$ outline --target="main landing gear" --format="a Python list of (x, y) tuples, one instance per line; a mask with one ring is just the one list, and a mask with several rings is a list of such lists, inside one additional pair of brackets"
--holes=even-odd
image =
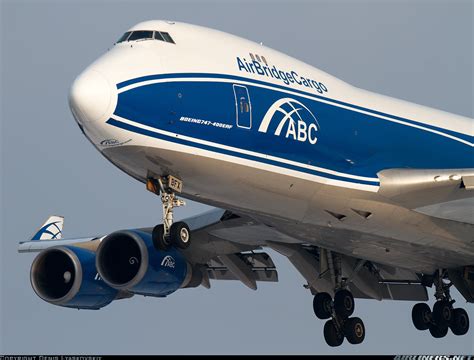
[(186, 205), (184, 201), (176, 197), (176, 192), (181, 192), (182, 188), (182, 181), (170, 175), (165, 177), (161, 177), (157, 179), (148, 177), (146, 185), (148, 190), (160, 196), (163, 208), (163, 224), (156, 225), (153, 229), (152, 234), (152, 238), (155, 248), (162, 250), (166, 250), (173, 246), (183, 249), (187, 248), (190, 244), (191, 238), (191, 232), (188, 225), (184, 222), (173, 222), (173, 208)]
[(449, 328), (455, 336), (465, 335), (469, 329), (469, 317), (466, 311), (461, 308), (454, 308), (453, 305), (455, 301), (451, 298), (449, 289), (453, 283), (445, 283), (446, 271), (440, 269), (434, 275), (432, 281), (436, 288), (435, 296), (436, 300), (432, 310), (426, 303), (417, 303), (412, 310), (412, 320), (415, 327), (419, 330), (428, 330), (434, 338), (441, 338), (447, 335)]
[(353, 295), (347, 288), (346, 281), (342, 279), (341, 265), (339, 257), (328, 252), (328, 258), (329, 268), (331, 275), (335, 281), (335, 294), (333, 299), (329, 293), (324, 292), (318, 293), (314, 296), (313, 303), (313, 309), (316, 316), (323, 320), (330, 319), (325, 323), (323, 332), (325, 340), (329, 346), (336, 347), (341, 345), (345, 338), (352, 344), (358, 344), (362, 343), (365, 337), (365, 327), (363, 322), (359, 317), (350, 317), (354, 313), (355, 303)]
[(345, 338), (352, 344), (359, 344), (365, 339), (365, 327), (363, 321), (357, 317), (349, 317), (354, 313), (355, 304), (353, 296), (351, 292), (345, 289), (341, 289), (335, 293), (334, 300), (329, 294), (324, 292), (316, 294), (313, 300), (313, 308), (317, 317), (321, 319), (329, 319), (324, 326), (324, 337), (328, 345), (334, 347), (341, 345)]

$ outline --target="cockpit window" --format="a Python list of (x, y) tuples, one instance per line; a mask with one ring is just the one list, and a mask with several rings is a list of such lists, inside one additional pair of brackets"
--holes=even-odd
[(130, 36), (131, 32), (132, 31), (129, 31), (123, 34), (123, 36), (116, 42), (119, 43), (125, 41), (126, 41), (129, 36)]
[(129, 38), (128, 37), (128, 41), (132, 41), (146, 39), (153, 39), (153, 31), (133, 31)]
[(141, 30), (136, 31), (130, 31), (125, 33), (117, 42), (118, 43), (128, 41), (147, 40), (151, 40), (153, 39), (170, 43), (175, 43), (169, 33), (165, 32), (155, 31)]
[(161, 32), (161, 34), (165, 40), (167, 42), (174, 43), (174, 42), (170, 35), (168, 34), (170, 33), (165, 32)]
[(160, 32), (156, 31), (154, 33), (154, 37), (156, 40), (165, 41), (165, 40), (161, 34)]

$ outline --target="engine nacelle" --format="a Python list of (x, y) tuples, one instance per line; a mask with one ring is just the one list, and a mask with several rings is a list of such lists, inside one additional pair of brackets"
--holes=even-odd
[(97, 250), (96, 267), (102, 279), (113, 288), (120, 290), (125, 290), (132, 293), (150, 296), (163, 297), (168, 295), (180, 288), (187, 286), (192, 277), (192, 268), (179, 250), (172, 248), (167, 251), (156, 250), (153, 244), (151, 234), (141, 230), (126, 230), (115, 232), (105, 237), (101, 242)]
[(98, 277), (95, 265), (95, 253), (92, 251), (72, 246), (61, 246), (49, 248), (43, 251), (36, 257), (31, 266), (30, 278), (32, 286), (36, 294), (42, 299), (52, 304), (67, 307), (83, 309), (98, 309), (107, 305), (115, 299), (118, 293), (116, 289), (110, 287)]

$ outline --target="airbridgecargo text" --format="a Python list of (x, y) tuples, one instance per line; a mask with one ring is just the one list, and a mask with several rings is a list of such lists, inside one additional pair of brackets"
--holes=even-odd
[(237, 57), (237, 64), (240, 71), (244, 71), (281, 80), (287, 85), (295, 83), (299, 85), (314, 89), (321, 94), (328, 91), (327, 87), (321, 82), (301, 76), (295, 71), (284, 71), (280, 70), (274, 65), (272, 67), (261, 64), (259, 61), (254, 60), (249, 62), (244, 58)]

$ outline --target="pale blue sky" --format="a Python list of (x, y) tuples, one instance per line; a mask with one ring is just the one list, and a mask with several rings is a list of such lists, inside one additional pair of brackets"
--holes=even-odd
[[(16, 253), (17, 243), (30, 237), (34, 230), (50, 213), (65, 215), (65, 236), (98, 235), (119, 229), (154, 225), (160, 217), (162, 204), (144, 186), (119, 171), (97, 152), (81, 134), (70, 113), (67, 102), (68, 89), (73, 80), (85, 67), (109, 48), (127, 28), (141, 21), (152, 19), (170, 19), (211, 27), (258, 41), (289, 54), (362, 88), (467, 116), (473, 117), (473, 1), (358, 1), (216, 2), (180, 1), (164, 2), (60, 1), (5, 1), (1, 2), (1, 139), (2, 153), (1, 176), (2, 195), (1, 240), (0, 353), (132, 353), (276, 354), (299, 353), (303, 354), (442, 353), (474, 353), (474, 330), (462, 338), (450, 334), (445, 338), (436, 341), (426, 332), (418, 332), (411, 323), (411, 302), (356, 301), (356, 315), (364, 320), (367, 330), (366, 342), (356, 348), (345, 342), (339, 349), (328, 348), (322, 336), (323, 323), (313, 315), (311, 294), (303, 288), (304, 281), (285, 258), (271, 251), (279, 272), (280, 283), (262, 284), (255, 293), (237, 282), (213, 282), (210, 290), (202, 288), (181, 290), (165, 299), (136, 297), (115, 302), (99, 311), (80, 311), (56, 307), (40, 300), (29, 286), (29, 268), (34, 255)], [(194, 203), (175, 212), (182, 218), (203, 211), (204, 206)], [(469, 303), (466, 307), (474, 322), (474, 306)], [(465, 303), (456, 292), (458, 303)]]

